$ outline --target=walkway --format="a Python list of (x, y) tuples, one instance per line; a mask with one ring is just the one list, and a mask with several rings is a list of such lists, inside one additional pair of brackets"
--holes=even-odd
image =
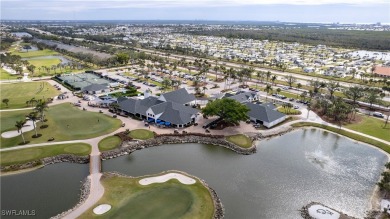
[[(101, 198), (104, 194), (104, 188), (100, 182), (102, 174), (101, 171), (101, 165), (100, 152), (98, 146), (99, 141), (106, 137), (122, 131), (135, 129), (145, 128), (144, 123), (140, 121), (129, 118), (118, 116), (117, 118), (127, 125), (126, 127), (122, 127), (112, 133), (89, 139), (57, 142), (51, 142), (27, 145), (1, 149), (0, 152), (28, 148), (46, 146), (52, 146), (60, 144), (73, 143), (86, 143), (91, 145), (92, 149), (90, 155), (90, 174), (88, 177), (90, 181), (90, 193), (87, 199), (73, 211), (64, 217), (67, 218), (76, 218), (95, 205)], [(264, 130), (258, 131), (251, 125), (241, 121), (239, 128), (235, 127), (228, 127), (222, 130), (210, 130), (212, 134), (230, 135), (240, 133), (254, 133), (259, 132), (266, 135), (275, 134), (290, 128), (292, 124), (304, 121), (317, 123), (339, 128), (339, 127), (324, 121), (317, 115), (311, 111), (308, 113), (306, 108), (301, 107), (301, 118), (297, 120), (291, 121), (269, 130)], [(193, 126), (180, 130), (185, 130), (190, 133), (205, 133), (201, 125), (212, 121), (217, 118), (212, 118), (204, 119), (201, 115), (198, 119), (199, 126)], [(81, 108), (84, 108), (89, 111), (96, 112), (102, 111), (106, 115), (112, 116), (113, 114), (107, 111), (109, 109), (90, 107), (87, 101), (81, 101)], [(62, 100), (55, 100), (49, 105), (54, 105), (68, 102), (72, 103), (76, 102), (80, 99), (74, 96), (68, 90), (70, 98)], [(390, 145), (390, 142), (342, 127), (341, 129), (373, 139), (384, 143)], [(152, 126), (149, 129), (158, 133), (173, 133), (173, 129), (163, 129)], [(55, 84), (60, 85), (56, 82), (50, 81), (53, 86)], [(67, 90), (65, 87), (61, 86), (63, 91)]]

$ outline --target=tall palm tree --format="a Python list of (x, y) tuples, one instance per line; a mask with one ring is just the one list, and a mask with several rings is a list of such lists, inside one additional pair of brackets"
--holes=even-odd
[(39, 100), (36, 105), (35, 108), (35, 109), (40, 115), (40, 119), (43, 123), (44, 119), (44, 111), (47, 111), (48, 107), (48, 105), (46, 101), (44, 100)]
[(33, 125), (35, 133), (35, 137), (39, 136), (38, 135), (35, 122), (39, 119), (38, 118), (37, 112), (33, 112), (31, 113), (27, 116), (33, 123)]
[(21, 121), (16, 121), (16, 124), (15, 125), (19, 133), (20, 130), (23, 141), (24, 145), (26, 143), (25, 140), (23, 133), (23, 130), (22, 129), (26, 122), (25, 120), (19, 120)]
[(274, 74), (271, 78), (273, 85), (275, 85), (275, 81), (277, 78), (276, 74), (275, 76)]
[(271, 73), (272, 72), (268, 71), (267, 70), (266, 77), (268, 83), (270, 76), (271, 78)]
[(272, 93), (272, 89), (273, 90), (271, 85), (267, 84), (264, 90), (266, 93), (266, 102), (267, 100), (268, 95), (271, 91)]

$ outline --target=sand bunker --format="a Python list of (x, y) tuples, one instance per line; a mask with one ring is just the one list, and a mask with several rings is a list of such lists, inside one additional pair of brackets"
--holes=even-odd
[(98, 206), (93, 209), (93, 212), (98, 215), (99, 215), (103, 214), (107, 212), (111, 209), (111, 205), (106, 204), (102, 204)]
[(340, 214), (337, 212), (331, 209), (321, 205), (315, 204), (317, 205), (313, 205), (308, 208), (308, 212), (310, 216), (316, 219), (338, 219), (340, 218)]
[[(11, 138), (21, 135), (21, 132), (19, 132), (16, 130), (12, 131), (8, 131), (1, 134), (1, 137), (6, 138)], [(30, 131), (34, 129), (33, 122), (34, 121), (28, 120), (25, 125), (24, 125), (22, 129), (23, 133)]]
[(142, 185), (147, 185), (155, 183), (162, 183), (167, 181), (171, 179), (175, 179), (179, 180), (182, 184), (190, 185), (191, 184), (195, 184), (196, 182), (196, 180), (182, 174), (176, 173), (170, 173), (163, 175), (154, 177), (150, 177), (142, 179), (138, 182)]

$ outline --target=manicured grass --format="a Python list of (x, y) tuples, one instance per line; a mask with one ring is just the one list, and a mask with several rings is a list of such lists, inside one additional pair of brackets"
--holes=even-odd
[[(53, 71), (52, 69), (49, 73), (44, 69), (41, 67), (46, 67), (50, 68), (54, 65), (59, 65), (57, 64), (61, 63), (61, 60), (57, 58), (54, 58), (50, 59), (37, 59), (27, 60), (29, 63), (35, 66), (36, 66), (36, 68), (33, 75), (35, 77), (41, 75), (54, 75), (55, 73), (54, 69)], [(58, 70), (57, 71), (58, 73)]]
[[(108, 178), (103, 177), (101, 181), (105, 190), (103, 197), (90, 209), (85, 212), (80, 218), (114, 218), (154, 219), (162, 219), (181, 218), (185, 219), (194, 218), (213, 218), (214, 205), (209, 191), (198, 181), (194, 184), (190, 185), (181, 184), (178, 180), (172, 179), (164, 183), (156, 183), (145, 186), (140, 185), (138, 182), (141, 178), (112, 177)], [(109, 204), (112, 206), (111, 210), (104, 214), (99, 216), (93, 213), (93, 208), (101, 204)]]
[(14, 75), (10, 74), (2, 68), (0, 68), (0, 80), (14, 80), (18, 78), (18, 77), (22, 77), (19, 75)]
[(301, 111), (291, 108), (289, 109), (281, 107), (280, 106), (277, 110), (282, 113), (286, 114), (287, 115), (300, 115), (301, 113)]
[(293, 127), (298, 127), (311, 126), (320, 128), (343, 135), (352, 139), (366, 143), (377, 147), (380, 148), (388, 153), (390, 153), (390, 145), (373, 139), (367, 138), (363, 136), (353, 133), (343, 130), (337, 129), (339, 128), (332, 127), (325, 125), (315, 123), (307, 122), (300, 122), (298, 123), (292, 124)]
[(46, 146), (30, 148), (15, 150), (10, 151), (0, 152), (0, 164), (3, 166), (26, 163), (32, 161), (38, 160), (43, 158), (48, 157), (64, 154), (71, 154), (80, 156), (87, 155), (91, 152), (91, 146), (87, 144), (83, 143), (75, 143), (71, 144), (63, 144)]
[(17, 121), (25, 119), (27, 115), (32, 111), (27, 109), (26, 110), (22, 110), (5, 112), (0, 112), (0, 133), (11, 130), (16, 130), (15, 124), (16, 122)]
[(3, 103), (1, 101), (0, 109), (11, 109), (31, 107), (32, 106), (27, 106), (26, 101), (31, 100), (33, 97), (37, 100), (42, 99), (46, 99), (58, 95), (60, 92), (57, 90), (47, 82), (19, 82), (21, 83), (3, 84), (0, 86), (1, 99), (5, 98), (9, 99), (8, 107)]
[(57, 55), (58, 53), (52, 50), (46, 49), (42, 50), (32, 51), (25, 52), (13, 51), (12, 54), (14, 55), (18, 55), (22, 57), (23, 58), (27, 58), (43, 56)]
[(359, 132), (373, 136), (387, 141), (390, 141), (390, 125), (389, 123), (385, 129), (384, 126), (385, 122), (384, 121), (370, 116), (364, 115), (361, 116), (362, 120), (360, 122), (353, 124), (346, 125), (345, 127)]
[[(31, 138), (34, 133), (33, 130), (24, 134), (26, 141), (30, 141), (31, 144), (38, 143), (47, 142), (49, 138), (54, 137), (56, 141), (76, 140), (92, 138), (113, 132), (121, 126), (121, 121), (100, 113), (84, 111), (79, 109), (68, 103), (65, 103), (51, 106), (45, 114), (48, 121), (43, 124), (48, 124), (48, 127), (43, 129), (39, 128), (43, 123), (39, 122), (37, 123), (38, 131), (42, 136), (38, 138)], [(0, 120), (2, 125), (0, 130), (15, 130), (15, 124), (18, 118), (22, 117), (30, 112), (29, 110), (23, 110), (18, 114), (19, 111), (13, 112), (2, 112)], [(1, 138), (1, 148), (15, 146), (22, 142), (22, 136), (18, 136), (13, 138)]]
[(118, 147), (121, 143), (121, 139), (117, 136), (110, 136), (101, 140), (98, 144), (99, 149), (100, 151), (104, 151), (114, 149)]
[(233, 143), (239, 146), (244, 148), (248, 148), (252, 146), (252, 142), (246, 135), (240, 134), (236, 134), (238, 135), (234, 135), (226, 137), (226, 138), (228, 141)]
[(154, 138), (154, 136), (153, 132), (150, 131), (145, 129), (137, 129), (130, 131), (129, 136), (132, 138), (137, 139), (144, 140), (152, 138)]

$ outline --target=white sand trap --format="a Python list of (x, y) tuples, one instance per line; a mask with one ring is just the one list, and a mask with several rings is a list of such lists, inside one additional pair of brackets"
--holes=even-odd
[(103, 214), (107, 212), (111, 209), (111, 205), (106, 204), (102, 204), (98, 206), (93, 209), (93, 212), (98, 215), (99, 215)]
[(179, 180), (182, 184), (190, 185), (191, 184), (195, 184), (196, 182), (196, 180), (182, 174), (176, 173), (170, 173), (163, 175), (154, 177), (150, 177), (142, 179), (138, 182), (142, 185), (147, 185), (155, 183), (162, 183), (167, 181), (171, 179), (175, 179)]
[[(8, 131), (1, 134), (1, 137), (6, 138), (11, 138), (21, 135), (21, 132), (19, 132), (16, 130), (12, 131)], [(30, 131), (34, 129), (33, 122), (34, 121), (28, 120), (25, 125), (24, 125), (22, 129), (23, 133)]]
[(390, 213), (390, 201), (385, 199), (382, 199), (381, 202), (381, 211), (384, 211), (385, 207), (386, 208), (388, 213)]
[(340, 218), (340, 214), (337, 212), (331, 209), (321, 205), (313, 205), (309, 207), (308, 210), (310, 216), (316, 219), (338, 219)]

